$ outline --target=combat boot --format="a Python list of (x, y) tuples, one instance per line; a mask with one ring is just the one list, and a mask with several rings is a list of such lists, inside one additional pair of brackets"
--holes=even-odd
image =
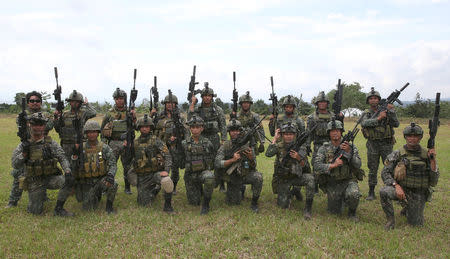
[(12, 201), (10, 200), (6, 206), (5, 207), (5, 208), (9, 208), (16, 207), (18, 203), (17, 201)]
[(225, 193), (226, 192), (224, 180), (223, 182), (221, 179), (220, 184), (219, 191), (223, 193)]
[(107, 200), (106, 203), (106, 211), (108, 214), (112, 214), (116, 212), (113, 208), (113, 201)]
[(201, 210), (200, 214), (203, 215), (207, 214), (208, 213), (210, 208), (209, 204), (211, 199), (211, 197), (204, 197)]
[(304, 219), (306, 220), (310, 220), (311, 218), (312, 205), (313, 201), (312, 199), (307, 199), (305, 204), (304, 215)]
[(176, 195), (177, 193), (176, 189), (177, 185), (178, 182), (173, 181), (175, 182), (173, 182), (174, 187), (173, 188), (172, 195)]
[(368, 197), (367, 196), (366, 200), (371, 201), (376, 199), (375, 192), (375, 186), (369, 186), (369, 190)]
[(173, 213), (174, 211), (174, 210), (171, 203), (172, 199), (172, 193), (165, 193), (164, 196), (165, 199), (163, 211), (169, 213)]
[(68, 211), (63, 208), (65, 201), (63, 201), (57, 200), (57, 202), (54, 211), (54, 216), (69, 217), (74, 216), (74, 214), (73, 213)]
[(353, 209), (349, 208), (348, 211), (348, 218), (352, 221), (356, 223), (359, 222), (359, 218), (356, 214), (356, 209)]
[(314, 190), (315, 194), (319, 194), (319, 187), (318, 183), (315, 183), (315, 189)]
[(126, 178), (125, 181), (125, 188), (124, 192), (129, 195), (130, 195), (132, 194), (130, 184), (128, 180)]
[(246, 186), (244, 183), (241, 187), (241, 200), (244, 200), (245, 196)]
[(259, 211), (258, 205), (258, 201), (259, 197), (252, 197), (251, 206), (252, 211), (256, 213), (260, 212)]
[(299, 187), (294, 186), (291, 191), (291, 195), (294, 195), (298, 201), (302, 201), (303, 199), (303, 197)]
[(405, 207), (403, 208), (402, 209), (400, 213), (401, 215), (406, 217), (407, 215), (407, 208)]
[(395, 217), (393, 216), (389, 216), (388, 218), (387, 216), (387, 221), (385, 225), (385, 230), (389, 231), (390, 230), (394, 229), (395, 227)]

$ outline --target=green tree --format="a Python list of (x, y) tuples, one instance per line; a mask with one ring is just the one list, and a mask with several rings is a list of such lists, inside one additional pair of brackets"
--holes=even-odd
[(17, 106), (21, 106), (21, 102), (22, 98), (25, 98), (26, 96), (26, 94), (22, 92), (18, 92), (20, 93), (16, 93), (14, 100), (14, 101)]
[(266, 104), (262, 99), (258, 99), (257, 101), (253, 103), (252, 108), (253, 111), (261, 115), (265, 115), (270, 114), (270, 109), (269, 105)]
[[(357, 108), (361, 110), (362, 110), (366, 109), (367, 103), (366, 105), (366, 100), (365, 93), (360, 90), (362, 90), (362, 86), (357, 82), (353, 82), (352, 84), (346, 84), (343, 82), (340, 84), (343, 85), (343, 91), (342, 110), (344, 110), (348, 108)], [(333, 89), (327, 93), (327, 96), (330, 100), (330, 106), (329, 106), (331, 109), (333, 102), (334, 104), (334, 96), (337, 90)], [(348, 116), (348, 114), (344, 114), (344, 116)]]

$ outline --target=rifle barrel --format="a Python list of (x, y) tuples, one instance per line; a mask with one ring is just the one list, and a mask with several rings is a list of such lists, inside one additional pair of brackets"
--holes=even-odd
[(400, 92), (404, 90), (405, 88), (409, 86), (409, 82), (407, 82), (400, 90)]

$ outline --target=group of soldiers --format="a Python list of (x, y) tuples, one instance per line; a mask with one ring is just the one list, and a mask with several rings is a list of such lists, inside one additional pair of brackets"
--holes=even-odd
[[(164, 108), (161, 112), (154, 109), (138, 118), (134, 109), (127, 106), (127, 93), (117, 87), (113, 94), (115, 105), (105, 114), (101, 125), (95, 121), (96, 111), (80, 93), (74, 90), (66, 100), (71, 107), (65, 111), (56, 111), (52, 114), (41, 110), (42, 95), (34, 90), (26, 95), (26, 113), (19, 115), (18, 121), (26, 119), (28, 137), (19, 144), (12, 154), (12, 174), (14, 178), (8, 207), (16, 207), (24, 189), (29, 192), (28, 212), (35, 214), (42, 214), (47, 189), (59, 189), (54, 214), (60, 216), (73, 216), (63, 206), (72, 192), (85, 210), (97, 208), (102, 197), (106, 194), (106, 211), (114, 214), (113, 204), (118, 188), (115, 176), (119, 157), (123, 167), (125, 193), (131, 194), (131, 186), (137, 186), (137, 203), (142, 206), (151, 206), (156, 196), (162, 189), (164, 200), (163, 211), (170, 213), (174, 211), (172, 202), (180, 177), (180, 169), (184, 169), (184, 179), (187, 199), (190, 205), (201, 205), (201, 214), (208, 214), (214, 189), (218, 187), (225, 193), (225, 203), (232, 205), (240, 204), (244, 198), (247, 184), (252, 187), (251, 210), (258, 212), (258, 202), (263, 186), (263, 174), (257, 170), (256, 157), (264, 152), (267, 157), (275, 157), (272, 185), (273, 193), (277, 195), (277, 205), (282, 208), (288, 208), (293, 197), (302, 200), (301, 187), (305, 187), (306, 194), (303, 215), (306, 220), (311, 219), (314, 196), (321, 190), (328, 196), (328, 212), (339, 215), (347, 206), (349, 220), (358, 221), (357, 209), (361, 195), (358, 184), (364, 178), (357, 146), (343, 136), (344, 131), (343, 114), (333, 114), (329, 107), (330, 102), (323, 91), (313, 100), (317, 110), (307, 117), (307, 125), (296, 112), (297, 106), (293, 96), (288, 95), (281, 105), (282, 115), (272, 114), (269, 123), (269, 129), (272, 140), (266, 137), (260, 116), (251, 110), (253, 99), (248, 92), (239, 98), (240, 111), (233, 111), (227, 124), (224, 112), (214, 101), (215, 94), (212, 88), (206, 86), (200, 92), (201, 100), (200, 104), (195, 94), (191, 96), (189, 109), (185, 117), (179, 110), (177, 97), (170, 92), (161, 102)], [(380, 157), (384, 165), (381, 175), (385, 186), (380, 189), (381, 204), (387, 218), (386, 230), (395, 227), (393, 200), (399, 200), (403, 208), (402, 213), (411, 225), (422, 225), (425, 202), (431, 197), (431, 188), (437, 184), (439, 175), (434, 148), (426, 149), (419, 144), (424, 132), (419, 125), (412, 123), (402, 131), (407, 144), (393, 152), (394, 131), (399, 125), (394, 106), (389, 104), (386, 110), (376, 112), (382, 97), (373, 88), (366, 96), (368, 107), (359, 121), (366, 140), (369, 175), (369, 192), (366, 200), (376, 200), (375, 190)], [(61, 145), (52, 140), (48, 133), (54, 128), (61, 138)], [(307, 159), (312, 150), (311, 164)], [(140, 134), (134, 139), (134, 130)], [(266, 139), (270, 142), (265, 151)]]

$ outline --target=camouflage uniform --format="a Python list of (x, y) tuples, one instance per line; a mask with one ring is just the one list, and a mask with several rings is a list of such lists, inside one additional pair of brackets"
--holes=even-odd
[[(386, 118), (380, 121), (375, 118), (371, 119), (375, 111), (368, 109), (364, 111), (361, 121), (362, 132), (367, 141), (366, 145), (367, 149), (367, 154), (369, 173), (368, 181), (369, 189), (369, 194), (366, 200), (371, 200), (375, 199), (375, 194), (374, 190), (377, 183), (377, 176), (380, 157), (381, 157), (383, 164), (388, 154), (392, 152), (395, 141), (394, 134), (394, 129), (400, 125), (394, 110), (388, 110)], [(372, 96), (376, 96), (381, 100), (380, 94), (372, 88), (370, 92), (367, 94), (366, 103), (368, 103), (368, 99)]]
[[(201, 135), (196, 143), (191, 135), (187, 140), (183, 140), (182, 144), (186, 159), (184, 181), (185, 181), (186, 193), (189, 204), (194, 205), (200, 205), (202, 195), (203, 196), (202, 213), (203, 215), (209, 211), (209, 205), (215, 185), (215, 178), (213, 172), (212, 172), (214, 160), (214, 147), (210, 140), (202, 136)], [(203, 120), (199, 117), (194, 115), (187, 125), (203, 125)]]
[[(419, 145), (417, 148), (411, 149), (404, 145), (399, 149), (392, 152), (386, 159), (385, 166), (381, 172), (381, 176), (385, 186), (380, 189), (380, 195), (381, 205), (385, 213), (388, 220), (386, 227), (388, 229), (394, 228), (395, 223), (394, 214), (394, 210), (392, 200), (398, 200), (394, 184), (401, 186), (406, 196), (406, 201), (401, 201), (404, 206), (408, 223), (412, 225), (423, 225), (424, 219), (424, 212), (425, 204), (431, 197), (432, 192), (431, 187), (436, 186), (439, 178), (439, 171), (437, 167), (435, 171), (431, 170), (430, 163), (427, 150)], [(417, 125), (406, 127), (404, 131), (405, 135), (412, 134), (419, 135), (423, 135), (423, 130)], [(403, 177), (399, 174), (403, 169)]]
[[(304, 159), (305, 165), (302, 167), (298, 161), (290, 157), (288, 153), (291, 151), (291, 143), (286, 143), (282, 140), (275, 144), (270, 144), (265, 154), (268, 157), (272, 157), (276, 155), (274, 178), (276, 177), (276, 182), (272, 181), (273, 192), (278, 194), (277, 201), (278, 206), (284, 208), (288, 208), (289, 206), (292, 194), (291, 187), (306, 186), (306, 196), (305, 213), (311, 213), (311, 211), (314, 195), (314, 177), (311, 173), (311, 169), (307, 159), (306, 148), (304, 143), (298, 150), (294, 150)], [(281, 126), (281, 133), (296, 133), (298, 130), (295, 125), (296, 124), (288, 123)], [(285, 156), (289, 156), (288, 162), (284, 166), (281, 162)]]
[[(249, 160), (244, 154), (241, 154), (241, 159), (233, 164), (225, 168), (225, 161), (231, 159), (235, 153), (232, 153), (235, 140), (227, 140), (218, 150), (215, 160), (215, 168), (226, 170), (223, 179), (227, 182), (226, 201), (228, 204), (235, 205), (240, 204), (242, 199), (241, 190), (242, 185), (251, 184), (253, 193), (252, 202), (252, 210), (257, 211), (258, 209), (257, 204), (263, 185), (263, 177), (261, 173), (256, 171), (256, 156), (253, 147), (251, 147), (253, 159)], [(241, 130), (242, 135), (242, 124), (237, 120), (232, 119), (228, 125), (228, 131), (235, 129)], [(249, 143), (246, 143), (241, 149), (249, 148)]]
[[(356, 146), (351, 145), (352, 153), (347, 153), (342, 157), (343, 165), (339, 167), (330, 170), (331, 163), (334, 157), (334, 153), (338, 148), (338, 146), (333, 146), (331, 142), (326, 142), (319, 148), (313, 164), (315, 171), (324, 176), (324, 187), (326, 191), (328, 200), (328, 211), (333, 214), (340, 214), (343, 207), (343, 203), (348, 206), (348, 214), (350, 218), (357, 220), (356, 214), (356, 210), (358, 206), (361, 195), (357, 182), (359, 175), (361, 164), (361, 160)], [(328, 132), (332, 129), (341, 129), (343, 132), (343, 127), (341, 121), (335, 121), (335, 126), (330, 122), (327, 124)]]
[[(156, 122), (155, 135), (159, 138), (166, 144), (169, 149), (170, 154), (172, 158), (171, 178), (174, 184), (174, 191), (176, 187), (179, 180), (179, 169), (184, 167), (184, 159), (185, 161), (184, 153), (181, 147), (177, 147), (177, 141), (171, 141), (170, 138), (174, 136), (175, 130), (175, 124), (172, 118), (173, 117), (169, 117), (168, 112), (165, 110), (157, 116)], [(186, 139), (189, 135), (189, 131), (185, 126), (185, 120), (182, 114), (179, 112), (180, 124), (183, 125), (181, 136), (182, 134), (182, 139)], [(165, 97), (163, 104), (170, 103), (174, 103), (178, 106), (178, 100), (176, 96), (172, 94), (172, 100), (170, 100), (169, 95)]]

